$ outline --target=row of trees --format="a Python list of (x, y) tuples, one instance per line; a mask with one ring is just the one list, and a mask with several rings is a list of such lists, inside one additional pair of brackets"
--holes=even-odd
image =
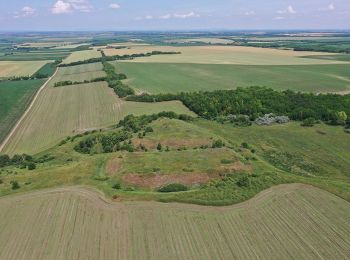
[(83, 61), (78, 61), (66, 64), (61, 64), (58, 66), (63, 67), (64, 67), (80, 65), (91, 63), (104, 62), (110, 61), (125, 60), (131, 60), (135, 58), (142, 57), (147, 57), (155, 55), (165, 55), (178, 54), (182, 54), (179, 52), (167, 52), (155, 51), (151, 51), (153, 52), (137, 54), (125, 55), (120, 55), (108, 56), (102, 55), (102, 57), (88, 59)]
[(107, 79), (107, 77), (99, 77), (91, 80), (77, 81), (64, 81), (56, 82), (54, 85), (54, 87), (58, 87), (71, 85), (75, 85), (91, 83), (98, 82), (106, 81)]
[(128, 131), (117, 131), (119, 132), (107, 133), (103, 134), (101, 133), (89, 136), (85, 138), (81, 141), (74, 147), (75, 151), (85, 154), (100, 153), (107, 153), (124, 150), (130, 151), (134, 150), (131, 142), (124, 142), (132, 137)]
[(32, 156), (30, 156), (26, 154), (21, 154), (23, 155), (15, 155), (11, 158), (10, 156), (6, 155), (0, 155), (0, 168), (2, 168), (8, 166), (15, 166), (20, 168), (24, 168), (28, 167), (29, 170), (33, 170), (36, 168), (35, 161)]
[(170, 94), (150, 95), (146, 94), (138, 96), (130, 96), (126, 99), (130, 101), (147, 102), (156, 102), (174, 100), (180, 100), (191, 110), (198, 114), (198, 115), (207, 119), (215, 119), (220, 116), (237, 115), (247, 115), (253, 120), (262, 115), (272, 113), (278, 115), (285, 115), (294, 120), (303, 120), (311, 117), (317, 120), (325, 121), (334, 124), (345, 123), (347, 116), (344, 121), (344, 115), (350, 115), (350, 95), (322, 94), (316, 94), (297, 92), (288, 90), (284, 91), (277, 91), (270, 88), (262, 87), (250, 87), (248, 88), (239, 88), (235, 90), (221, 90), (210, 92), (198, 92), (190, 93)]
[(130, 95), (134, 95), (135, 91), (130, 87), (121, 81), (127, 79), (126, 75), (121, 73), (119, 74), (115, 72), (115, 67), (109, 63), (107, 62), (103, 62), (103, 69), (106, 73), (107, 75), (106, 80), (110, 88), (112, 88), (117, 95), (122, 98), (127, 96)]

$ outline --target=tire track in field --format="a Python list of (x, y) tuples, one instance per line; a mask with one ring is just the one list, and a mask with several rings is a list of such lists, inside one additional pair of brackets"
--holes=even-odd
[(58, 67), (57, 67), (55, 72), (54, 73), (40, 88), (35, 95), (32, 101), (29, 106), (25, 111), (21, 117), (17, 122), (15, 126), (13, 127), (11, 131), (8, 135), (4, 140), (0, 146), (0, 154), (15, 133), (18, 128), (25, 118), (34, 105), (35, 101), (36, 101), (40, 94), (48, 84), (56, 75), (58, 71)]

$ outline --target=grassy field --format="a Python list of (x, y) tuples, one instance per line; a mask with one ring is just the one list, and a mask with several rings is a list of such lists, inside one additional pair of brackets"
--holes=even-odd
[(60, 67), (54, 79), (50, 82), (50, 86), (53, 86), (55, 82), (65, 81), (82, 82), (85, 80), (91, 80), (97, 78), (106, 76), (106, 72), (102, 71), (103, 68), (102, 63), (89, 63), (91, 64), (86, 64), (82, 65), (66, 67)]
[(49, 61), (0, 61), (0, 78), (3, 77), (24, 76), (30, 76), (33, 74), (46, 64)]
[(298, 52), (290, 50), (285, 50), (249, 47), (227, 46), (201, 46), (181, 47), (159, 46), (137, 46), (124, 49), (105, 49), (106, 55), (120, 55), (127, 54), (144, 53), (154, 51), (170, 51), (181, 52), (181, 54), (173, 55), (157, 55), (149, 57), (145, 57), (137, 58), (128, 62), (171, 63), (185, 63), (208, 64), (229, 64), (252, 65), (300, 65), (323, 64), (342, 64), (346, 61), (338, 61), (304, 58), (301, 56), (320, 55), (316, 52)]
[(251, 86), (257, 85), (270, 87), (280, 90), (290, 89), (298, 91), (319, 92), (338, 92), (350, 90), (350, 64), (316, 65), (282, 66), (264, 66), (242, 65), (204, 64), (186, 64), (152, 63), (114, 62), (114, 64), (119, 72), (125, 72), (129, 79), (127, 81), (129, 85), (138, 90), (153, 93), (176, 93), (182, 91), (186, 92), (191, 91), (210, 91), (218, 89), (230, 89), (238, 87)]
[(74, 62), (87, 60), (91, 58), (96, 58), (101, 57), (101, 53), (99, 51), (95, 50), (85, 50), (83, 51), (78, 51), (74, 52), (67, 57), (63, 62), (63, 63), (68, 64)]
[(350, 174), (348, 170), (350, 167), (350, 154), (347, 150), (350, 145), (350, 140), (348, 135), (339, 127), (333, 127), (322, 124), (317, 125), (311, 128), (306, 128), (302, 127), (297, 123), (290, 123), (286, 125), (276, 125), (264, 127), (260, 126), (255, 126), (243, 128), (235, 127), (228, 125), (214, 124), (208, 121), (200, 120), (197, 125), (209, 130), (224, 138), (237, 146), (243, 142), (246, 142), (254, 148), (259, 156), (274, 166), (278, 168), (300, 176), (313, 176), (330, 177), (341, 180), (350, 181)]
[(142, 203), (112, 203), (106, 200), (98, 193), (80, 188), (63, 188), (4, 198), (0, 199), (0, 230), (0, 258), (29, 259), (85, 258), (98, 259), (174, 259), (231, 259), (235, 258), (246, 259), (262, 258), (291, 259), (311, 259), (315, 258), (334, 259), (347, 259), (350, 248), (350, 224), (349, 220), (350, 210), (349, 203), (329, 193), (309, 186), (295, 184), (278, 186), (261, 193), (249, 202), (226, 208), (212, 208), (178, 204)]
[(35, 93), (44, 82), (44, 80), (30, 80), (28, 81), (17, 81), (7, 82), (9, 81), (0, 82), (0, 142), (5, 138), (18, 119), (22, 114), (30, 102)]

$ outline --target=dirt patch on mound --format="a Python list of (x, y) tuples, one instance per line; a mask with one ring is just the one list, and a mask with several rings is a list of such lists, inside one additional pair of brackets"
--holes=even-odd
[(209, 139), (204, 138), (186, 139), (173, 138), (169, 138), (165, 140), (140, 139), (137, 139), (133, 142), (135, 147), (139, 147), (141, 144), (149, 150), (155, 150), (159, 142), (164, 147), (168, 146), (171, 150), (171, 148), (176, 149), (184, 147), (189, 148), (193, 148), (202, 146), (206, 145), (210, 146), (211, 144), (211, 140)]
[(106, 173), (110, 176), (117, 174), (121, 166), (121, 159), (119, 158), (115, 158), (108, 160), (106, 166), (105, 170), (106, 168)]
[(208, 174), (200, 173), (188, 173), (184, 174), (176, 174), (168, 175), (156, 174), (144, 176), (137, 174), (128, 174), (122, 177), (123, 182), (129, 185), (154, 189), (163, 186), (167, 184), (176, 183), (187, 185), (204, 184), (209, 182), (212, 178)]

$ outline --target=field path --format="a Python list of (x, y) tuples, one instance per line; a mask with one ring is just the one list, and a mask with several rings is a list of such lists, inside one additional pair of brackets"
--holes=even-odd
[(5, 139), (0, 146), (0, 154), (4, 148), (16, 131), (24, 119), (32, 108), (35, 102), (40, 94), (43, 90), (53, 78), (54, 78), (58, 71), (58, 67), (57, 67), (55, 72), (54, 73), (40, 88), (35, 95), (32, 101), (29, 106), (25, 111), (21, 117), (13, 128), (9, 134)]
[(250, 200), (233, 206), (221, 207), (210, 207), (175, 203), (143, 202), (113, 202), (105, 198), (103, 194), (93, 189), (82, 187), (65, 187), (38, 191), (0, 198), (0, 259), (348, 259), (350, 254), (350, 203), (328, 192), (304, 184), (290, 184), (276, 186), (262, 192)]

